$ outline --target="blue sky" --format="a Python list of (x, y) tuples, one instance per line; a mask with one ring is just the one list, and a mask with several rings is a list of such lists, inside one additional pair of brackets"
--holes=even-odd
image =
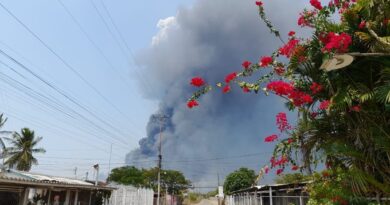
[[(0, 22), (3, 28), (0, 34), (0, 110), (9, 118), (4, 130), (18, 131), (23, 127), (28, 127), (44, 138), (41, 144), (48, 152), (37, 156), (41, 164), (31, 171), (72, 177), (77, 166), (77, 177), (82, 179), (88, 171), (90, 180), (93, 175), (92, 164), (100, 163), (103, 176), (108, 172), (110, 149), (112, 144), (111, 168), (124, 165), (124, 156), (132, 150), (140, 154), (130, 158), (129, 162), (139, 162), (145, 166), (155, 166), (157, 157), (154, 151), (158, 143), (153, 123), (148, 123), (149, 117), (159, 110), (171, 114), (163, 142), (164, 163), (163, 168), (177, 169), (207, 185), (216, 185), (216, 172), (222, 177), (243, 165), (257, 170), (268, 161), (272, 146), (263, 142), (264, 137), (276, 131), (274, 120), (276, 114), (284, 109), (281, 99), (243, 94), (238, 90), (233, 90), (230, 96), (216, 92), (201, 99), (199, 108), (190, 110), (185, 107), (186, 96), (193, 92), (187, 81), (194, 75), (200, 75), (209, 80), (218, 80), (229, 72), (237, 69), (243, 60), (256, 61), (260, 56), (269, 54), (274, 47), (281, 44), (269, 32), (265, 25), (259, 20), (254, 0), (172, 0), (168, 1), (82, 0), (50, 0), (22, 1), (0, 0), (5, 9), (0, 6)], [(265, 4), (269, 17), (285, 36), (291, 29), (297, 30), (296, 19), (305, 1), (273, 0)], [(173, 161), (227, 157), (227, 159), (186, 164)], [(265, 179), (265, 183), (271, 182), (275, 175), (271, 174)], [(145, 138), (142, 146), (137, 145), (140, 138)], [(8, 9), (20, 22), (16, 21), (7, 11)], [(245, 158), (233, 158), (244, 154)], [(152, 44), (153, 37), (159, 40)], [(288, 113), (292, 119), (295, 113)], [(134, 56), (140, 61), (135, 63)], [(156, 26), (160, 20), (160, 29)]]
[[(140, 92), (140, 86), (153, 86), (148, 77), (135, 64), (129, 51), (136, 53), (141, 49), (149, 46), (152, 38), (158, 31), (156, 25), (159, 19), (174, 15), (180, 6), (189, 6), (193, 0), (148, 1), (102, 0), (61, 0), (94, 43), (91, 42), (67, 13), (57, 0), (18, 1), (5, 0), (0, 2), (17, 17), (70, 66), (68, 67), (4, 10), (0, 7), (0, 23), (2, 27), (0, 34), (0, 49), (17, 60), (80, 104), (84, 109), (68, 100), (4, 56), (0, 54), (0, 72), (2, 73), (0, 83), (0, 110), (9, 118), (4, 130), (17, 131), (24, 126), (35, 130), (37, 136), (43, 136), (41, 146), (48, 150), (46, 154), (37, 156), (41, 165), (33, 168), (33, 171), (68, 176), (73, 176), (73, 169), (77, 166), (78, 170), (77, 175), (82, 178), (88, 170), (91, 176), (93, 163), (100, 163), (104, 173), (108, 168), (110, 144), (113, 143), (112, 166), (120, 166), (126, 153), (137, 146), (138, 140), (145, 136), (145, 128), (148, 118), (157, 108), (158, 101), (145, 99)], [(102, 1), (105, 5), (126, 43), (127, 48), (109, 18)], [(109, 31), (95, 9), (93, 2), (111, 29)], [(50, 99), (40, 99), (37, 93), (50, 97)], [(56, 111), (53, 107), (54, 101), (61, 104)], [(31, 93), (31, 89), (36, 93), (31, 97), (23, 92)], [(138, 84), (139, 78), (143, 82)], [(85, 110), (92, 112), (93, 116)], [(121, 49), (116, 41), (120, 43)], [(71, 116), (66, 114), (72, 112)]]

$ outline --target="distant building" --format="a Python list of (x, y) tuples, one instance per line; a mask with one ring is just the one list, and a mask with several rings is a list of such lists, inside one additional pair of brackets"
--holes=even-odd
[(300, 205), (306, 205), (309, 197), (306, 191), (306, 183), (294, 183), (290, 184), (276, 184), (264, 185), (256, 186), (234, 192), (230, 195), (225, 198), (225, 204), (228, 205), (287, 205), (291, 204)]
[(101, 184), (95, 187), (94, 183), (73, 179), (61, 177), (56, 177), (33, 173), (9, 170), (5, 171), (0, 171), (0, 205), (96, 205), (107, 204), (107, 200), (114, 188), (108, 187)]

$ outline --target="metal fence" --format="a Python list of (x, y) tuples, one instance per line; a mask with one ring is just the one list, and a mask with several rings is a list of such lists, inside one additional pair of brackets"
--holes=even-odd
[(270, 198), (269, 196), (265, 196), (250, 194), (244, 194), (240, 195), (228, 196), (225, 199), (225, 205), (306, 205), (309, 198), (308, 196), (273, 196)]
[(117, 189), (112, 192), (108, 205), (153, 205), (154, 193), (152, 189), (138, 188), (137, 188), (130, 186), (113, 186), (117, 188)]

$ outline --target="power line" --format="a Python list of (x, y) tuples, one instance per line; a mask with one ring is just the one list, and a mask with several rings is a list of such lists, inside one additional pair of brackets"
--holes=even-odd
[(210, 158), (198, 159), (179, 160), (171, 161), (165, 161), (168, 162), (190, 162), (207, 161), (214, 161), (227, 159), (242, 158), (256, 156), (260, 155), (269, 154), (273, 152), (261, 152), (259, 153), (255, 153), (239, 155), (223, 157)]
[[(109, 26), (105, 19), (97, 7), (97, 6), (94, 2), (94, 0), (90, 0), (91, 4), (92, 2), (93, 7), (101, 20), (119, 48), (127, 63), (130, 68), (132, 66), (131, 65), (128, 59), (126, 52), (121, 45), (121, 44), (116, 36)], [(125, 46), (125, 47), (130, 55), (133, 61), (133, 66), (134, 64), (137, 68), (138, 67), (135, 61), (135, 58), (129, 46), (126, 41), (125, 41), (123, 36), (118, 28), (115, 23), (115, 22), (110, 14), (110, 13), (104, 3), (101, 0), (101, 4), (102, 4), (104, 9), (108, 16), (111, 23), (118, 34), (120, 38), (119, 38)], [(140, 78), (141, 82), (150, 90), (152, 90), (152, 87), (149, 81), (148, 81), (139, 73), (137, 69), (135, 69), (135, 71), (136, 75)]]
[[(130, 87), (132, 87), (130, 85), (119, 71), (117, 67), (116, 68), (98, 45), (92, 38), (77, 19), (61, 0), (57, 0), (61, 6), (70, 17), (75, 24), (76, 24), (79, 29), (88, 40), (91, 44), (98, 52), (103, 58), (109, 66), (110, 67), (115, 71), (123, 83)], [(135, 124), (127, 115), (122, 112), (117, 112), (125, 118), (135, 127), (136, 127)]]
[[(94, 117), (99, 121), (105, 125), (112, 127), (106, 122), (100, 118), (95, 114), (92, 112), (87, 108), (78, 102), (73, 98), (43, 78), (37, 74), (20, 62), (11, 56), (6, 53), (1, 49), (0, 48), (0, 53), (18, 65), (26, 71), (41, 81), (55, 91), (64, 97), (71, 102), (79, 107), (86, 112)], [(98, 125), (93, 122), (77, 112), (73, 112), (77, 115), (96, 127), (96, 128), (101, 130), (108, 134), (108, 136), (122, 143), (128, 144), (127, 143), (127, 142), (122, 140), (122, 139), (115, 136), (116, 135)], [(1, 7), (1, 2), (0, 5)]]
[[(67, 113), (60, 108), (56, 107), (56, 105), (51, 104), (51, 99), (45, 98), (47, 97), (33, 90), (29, 87), (21, 83), (9, 76), (1, 72), (0, 73), (0, 77), (3, 81), (4, 82), (8, 84), (15, 89), (27, 95), (33, 99), (52, 109), (56, 110), (64, 114), (72, 119), (74, 119), (74, 118), (71, 114)], [(73, 130), (72, 130), (65, 130), (64, 133), (69, 137), (73, 137), (73, 135), (77, 136), (79, 134), (69, 134), (73, 132)], [(106, 140), (93, 133), (88, 133), (92, 136), (107, 142), (112, 143), (110, 141), (106, 141)], [(43, 122), (44, 126), (52, 124), (49, 122)], [(30, 105), (33, 105), (33, 102), (29, 101), (25, 101)], [(51, 126), (47, 128), (51, 129), (53, 127), (57, 127), (57, 125), (51, 125)], [(5, 64), (1, 61), (0, 62), (0, 63), (8, 67), (10, 67), (9, 65)], [(34, 121), (33, 122), (36, 122), (39, 118), (33, 117)], [(13, 117), (23, 121), (25, 121), (23, 119), (19, 118), (16, 116)], [(23, 98), (18, 97), (20, 98), (14, 98), (19, 100), (23, 100)], [(47, 109), (42, 109), (42, 111), (47, 112)], [(60, 127), (61, 130), (64, 130), (64, 127)], [(90, 144), (90, 142), (85, 142), (85, 144)], [(37, 106), (35, 106), (39, 109), (41, 108)], [(31, 123), (31, 121), (26, 121), (30, 123)], [(70, 109), (74, 112), (71, 108)], [(11, 93), (14, 94), (16, 93)], [(56, 116), (58, 115), (53, 115)]]
[[(99, 96), (108, 104), (113, 107), (113, 108), (119, 112), (121, 112), (119, 109), (98, 90), (90, 83), (73, 67), (63, 58), (56, 52), (45, 42), (36, 34), (25, 24), (6, 7), (0, 2), (0, 6), (13, 18), (21, 25), (32, 35), (45, 47), (55, 56), (64, 64), (66, 68), (67, 68), (71, 71), (79, 78)], [(100, 121), (123, 135), (125, 135), (108, 123), (100, 119), (98, 120)], [(91, 113), (89, 113), (93, 115), (95, 114)], [(128, 144), (125, 142), (124, 142), (124, 143)]]

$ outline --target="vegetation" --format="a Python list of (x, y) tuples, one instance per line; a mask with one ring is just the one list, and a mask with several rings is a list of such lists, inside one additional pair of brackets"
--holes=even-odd
[(308, 182), (312, 181), (313, 177), (311, 176), (305, 175), (301, 173), (291, 173), (289, 174), (283, 174), (278, 176), (274, 181), (279, 184), (289, 184), (293, 183)]
[[(0, 150), (1, 148), (0, 158), (4, 158), (6, 155), (6, 146), (4, 141), (0, 136)], [(0, 128), (2, 128), (7, 120), (7, 118), (4, 118), (3, 114), (0, 114)], [(2, 135), (6, 133), (10, 133), (6, 131), (0, 131), (0, 135)]]
[(224, 187), (224, 193), (229, 194), (235, 191), (242, 190), (240, 189), (248, 188), (255, 184), (256, 178), (257, 177), (254, 171), (247, 168), (241, 168), (231, 173), (225, 178)]
[(27, 128), (22, 128), (20, 133), (15, 132), (11, 138), (4, 138), (13, 146), (7, 148), (7, 158), (5, 164), (12, 168), (14, 167), (18, 170), (23, 171), (29, 171), (33, 164), (38, 164), (37, 159), (32, 154), (39, 153), (45, 153), (45, 149), (36, 147), (43, 137), (35, 137), (35, 132)]
[[(133, 166), (126, 166), (113, 169), (108, 177), (108, 181), (115, 182), (120, 184), (131, 185), (137, 187), (145, 187), (152, 188), (157, 192), (157, 182), (158, 170), (157, 168), (145, 169), (139, 169)], [(190, 187), (191, 182), (185, 178), (185, 177), (181, 172), (174, 170), (161, 170), (161, 192), (166, 192), (166, 191), (170, 194), (181, 194), (185, 191)]]
[[(227, 75), (224, 83), (217, 83), (224, 93), (230, 92), (234, 84), (244, 91), (256, 93), (263, 92), (267, 95), (272, 93), (284, 99), (288, 109), (299, 113), (296, 126), (290, 125), (284, 112), (279, 112), (275, 118), (280, 132), (264, 138), (266, 143), (276, 143), (274, 153), (269, 165), (265, 165), (261, 171), (260, 177), (273, 168), (279, 176), (288, 168), (294, 171), (307, 171), (310, 175), (319, 164), (326, 165), (326, 173), (331, 173), (333, 181), (329, 181), (328, 176), (319, 174), (310, 190), (313, 199), (322, 199), (338, 204), (356, 203), (363, 197), (376, 197), (379, 204), (379, 197), (390, 197), (390, 56), (390, 4), (384, 0), (331, 0), (327, 6), (316, 0), (309, 0), (312, 8), (304, 10), (298, 20), (298, 25), (311, 29), (314, 35), (309, 39), (298, 38), (293, 31), (289, 32), (287, 43), (266, 17), (262, 1), (256, 1), (260, 16), (273, 34), (280, 39), (284, 45), (269, 56), (262, 56), (259, 63), (244, 62), (242, 71)], [(191, 83), (200, 89), (193, 94), (187, 104), (190, 109), (199, 106), (198, 100), (200, 96), (212, 90), (212, 86), (199, 77), (195, 77)], [(257, 80), (253, 82), (244, 81), (245, 77), (252, 76), (261, 70)], [(327, 204), (324, 201), (317, 204)], [(339, 21), (334, 20), (341, 17)]]

